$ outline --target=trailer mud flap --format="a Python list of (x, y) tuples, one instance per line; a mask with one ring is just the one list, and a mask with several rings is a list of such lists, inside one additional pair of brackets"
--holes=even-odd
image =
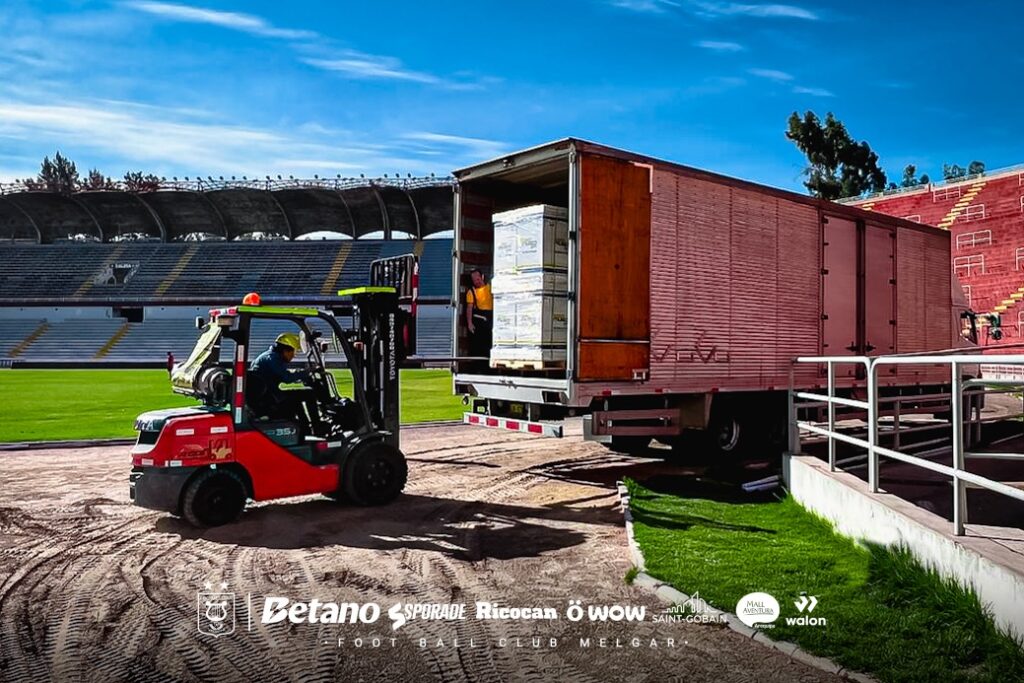
[(556, 438), (563, 438), (563, 428), (561, 424), (556, 425), (542, 422), (534, 422), (512, 418), (496, 417), (468, 412), (463, 414), (463, 423), (478, 426), (496, 429), (500, 429)]

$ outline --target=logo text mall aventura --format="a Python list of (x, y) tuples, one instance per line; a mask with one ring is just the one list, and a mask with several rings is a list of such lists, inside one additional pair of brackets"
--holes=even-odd
[[(779, 617), (781, 613), (779, 602), (770, 594), (762, 592), (755, 592), (743, 596), (736, 605), (736, 613), (741, 622), (749, 627), (762, 628), (772, 628)], [(785, 624), (789, 626), (827, 626), (827, 619), (823, 617), (810, 616), (818, 604), (817, 596), (808, 596), (805, 592), (800, 595), (799, 599), (793, 602), (800, 616), (785, 618)]]

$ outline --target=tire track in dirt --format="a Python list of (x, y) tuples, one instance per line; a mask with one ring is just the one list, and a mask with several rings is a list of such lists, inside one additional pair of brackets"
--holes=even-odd
[[(646, 636), (668, 633), (650, 625), (475, 620), (475, 601), (564, 610), (566, 600), (657, 605), (621, 581), (628, 564), (622, 533), (607, 496), (619, 468), (644, 469), (652, 460), (630, 458), (575, 439), (544, 439), (451, 426), (432, 426), (404, 432), (411, 473), (407, 494), (392, 506), (374, 510), (330, 507), (313, 497), (258, 505), (234, 527), (200, 533), (161, 514), (140, 511), (109, 491), (125, 484), (123, 448), (60, 452), (60, 461), (77, 467), (75, 479), (61, 475), (36, 497), (25, 483), (52, 469), (56, 454), (9, 459), (0, 480), (17, 484), (17, 505), (1, 502), (0, 530), (13, 532), (0, 541), (0, 678), (38, 680), (41, 661), (53, 661), (63, 647), (69, 660), (52, 674), (90, 680), (189, 681), (209, 680), (292, 681), (371, 680), (458, 681), (553, 680), (582, 683), (610, 680), (693, 680), (824, 681), (830, 678), (750, 641), (704, 628), (677, 631), (693, 645), (674, 651), (586, 651), (571, 642), (578, 636)], [(245, 592), (306, 600), (314, 597), (378, 603), (384, 612), (393, 602), (466, 603), (469, 619), (463, 622), (410, 621), (394, 633), (386, 615), (373, 625), (274, 624), (245, 631)], [(196, 592), (203, 578), (227, 580), (239, 598), (237, 633), (216, 639), (196, 634)], [(323, 645), (337, 636), (379, 636), (399, 641), (376, 651)], [(497, 647), (496, 639), (556, 635), (565, 648)], [(88, 615), (84, 624), (52, 615), (72, 601)], [(443, 638), (449, 647), (418, 647), (419, 639)], [(465, 646), (450, 647), (456, 637)]]

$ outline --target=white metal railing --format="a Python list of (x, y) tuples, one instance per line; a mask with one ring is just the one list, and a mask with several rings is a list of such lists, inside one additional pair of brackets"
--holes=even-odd
[(933, 202), (942, 201), (954, 198), (958, 198), (962, 195), (960, 186), (951, 186), (933, 190)]
[(983, 254), (955, 257), (953, 261), (953, 269), (956, 274), (967, 276), (977, 274), (985, 274), (985, 258)]
[(969, 308), (972, 306), (972, 296), (971, 285), (962, 285), (962, 288)]
[(906, 221), (907, 220), (915, 222), (921, 222), (921, 215), (919, 214), (912, 214), (914, 215), (909, 215), (904, 217)]
[(1024, 196), (1021, 196), (1020, 199), (1020, 211), (1024, 212)]
[[(972, 485), (1024, 502), (1024, 491), (966, 470), (966, 459), (1024, 459), (1024, 453), (968, 451), (966, 447), (965, 430), (975, 426), (974, 440), (980, 439), (981, 417), (979, 409), (965, 411), (965, 395), (972, 397), (967, 406), (975, 407), (974, 396), (993, 390), (1000, 392), (1024, 390), (1024, 379), (980, 379), (979, 366), (993, 360), (994, 356), (975, 353), (962, 355), (932, 355), (910, 354), (872, 357), (844, 356), (799, 357), (793, 365), (806, 364), (826, 365), (826, 394), (797, 390), (791, 373), (789, 397), (789, 453), (801, 453), (802, 432), (824, 437), (827, 441), (829, 470), (834, 472), (840, 464), (836, 459), (836, 446), (839, 441), (866, 450), (869, 492), (879, 492), (879, 465), (882, 457), (919, 467), (951, 478), (953, 486), (953, 525), (955, 535), (964, 535), (967, 519), (967, 486)], [(912, 455), (900, 451), (899, 404), (908, 401), (923, 403), (932, 400), (947, 401), (952, 439), (940, 438), (910, 444), (917, 447), (948, 443)], [(950, 393), (881, 397), (878, 375), (880, 366), (937, 366), (947, 366), (950, 379)], [(866, 397), (862, 400), (839, 396), (836, 390), (836, 369), (837, 365), (855, 365), (863, 369)], [(866, 413), (867, 433), (866, 439), (836, 429), (836, 406), (857, 409)], [(827, 419), (824, 424), (799, 419), (801, 409), (822, 406), (827, 408)], [(998, 355), (999, 364), (1024, 367), (1024, 354)], [(892, 429), (880, 432), (882, 405), (893, 406), (886, 411), (895, 417)], [(943, 453), (952, 453), (952, 467), (921, 456)], [(949, 427), (944, 423), (902, 429), (903, 434)], [(881, 434), (895, 436), (893, 448), (880, 445)], [(976, 413), (977, 421), (971, 422)]]
[(976, 205), (968, 205), (965, 209), (963, 216), (964, 221), (982, 220), (986, 217), (985, 206), (984, 204), (978, 204)]
[(956, 237), (956, 248), (958, 251), (963, 247), (972, 247), (992, 244), (992, 234), (990, 229), (961, 234)]
[(911, 194), (927, 190), (932, 190), (959, 185), (970, 185), (982, 178), (989, 182), (1016, 175), (1018, 180), (1018, 186), (1024, 186), (1024, 173), (1020, 169), (1024, 168), (1022, 163), (976, 174), (971, 174), (946, 180), (919, 184), (904, 188), (889, 189), (860, 196), (843, 198), (835, 201), (839, 203), (847, 204), (851, 203), (858, 204), (863, 202), (905, 194)]

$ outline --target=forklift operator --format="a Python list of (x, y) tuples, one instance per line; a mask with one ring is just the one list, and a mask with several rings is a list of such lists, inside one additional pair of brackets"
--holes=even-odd
[[(282, 390), (279, 385), (291, 383), (308, 381), (309, 373), (305, 370), (289, 370), (286, 365), (293, 360), (300, 343), (298, 335), (291, 333), (283, 333), (277, 337), (274, 344), (251, 363), (248, 374), (250, 391), (248, 401), (253, 409), (259, 416), (283, 419), (297, 419), (311, 428), (318, 420), (315, 397), (311, 390)], [(303, 414), (302, 407), (304, 402), (309, 412), (308, 417)]]

